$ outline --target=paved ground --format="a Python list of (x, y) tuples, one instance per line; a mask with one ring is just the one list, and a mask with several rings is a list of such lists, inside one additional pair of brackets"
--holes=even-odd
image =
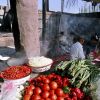
[(12, 55), (14, 54), (15, 50), (14, 48), (6, 47), (0, 47), (0, 71), (5, 69), (5, 68), (9, 66), (6, 64), (7, 58), (8, 60), (11, 56)]
[(7, 59), (10, 57), (11, 57), (11, 54), (12, 56), (15, 52), (14, 46), (13, 37), (12, 33), (0, 33), (0, 71), (5, 69), (5, 68), (9, 66), (6, 64)]

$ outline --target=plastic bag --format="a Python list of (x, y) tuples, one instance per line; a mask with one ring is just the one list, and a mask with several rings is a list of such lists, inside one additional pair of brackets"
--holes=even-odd
[(1, 90), (1, 99), (0, 100), (20, 100), (21, 96), (20, 89), (19, 90), (17, 85), (16, 87), (13, 83), (10, 82), (6, 82), (2, 85)]

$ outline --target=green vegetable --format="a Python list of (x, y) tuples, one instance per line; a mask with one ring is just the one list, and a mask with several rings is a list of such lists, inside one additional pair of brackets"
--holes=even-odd
[(70, 88), (68, 86), (64, 86), (66, 87), (63, 87), (63, 92), (66, 93), (70, 93)]
[[(70, 78), (72, 85), (73, 85), (80, 88), (81, 86), (82, 88), (87, 86), (89, 84), (95, 80), (96, 81), (97, 81), (99, 76), (100, 76), (100, 68), (97, 66), (92, 64), (90, 60), (86, 59), (84, 60), (79, 60), (65, 61), (60, 62), (59, 65), (56, 66), (55, 71), (56, 72), (62, 76), (66, 76)], [(59, 70), (62, 70), (60, 73)]]

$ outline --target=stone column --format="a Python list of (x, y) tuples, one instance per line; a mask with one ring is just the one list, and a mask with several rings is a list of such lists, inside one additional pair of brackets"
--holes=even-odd
[(16, 5), (17, 9), (17, 13), (19, 26), (21, 37), (21, 43), (23, 46), (25, 50), (26, 54), (28, 57), (29, 59), (29, 57), (38, 56), (40, 55), (40, 44), (39, 37), (40, 37), (38, 29), (38, 3), (37, 5), (38, 1), (36, 0), (17, 0), (17, 7)]

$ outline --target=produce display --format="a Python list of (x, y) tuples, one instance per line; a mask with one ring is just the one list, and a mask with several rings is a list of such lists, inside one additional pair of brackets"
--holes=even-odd
[(84, 92), (82, 90), (76, 87), (73, 87), (70, 82), (70, 79), (66, 78), (68, 77), (63, 77), (54, 73), (52, 73), (48, 75), (41, 75), (38, 77), (34, 79), (32, 79), (29, 81), (29, 85), (25, 87), (23, 96), (23, 100), (85, 100), (84, 97), (85, 99)]
[[(51, 70), (41, 73), (38, 77), (34, 78), (30, 77), (32, 78), (26, 82), (26, 80), (24, 85), (23, 83), (23, 88), (20, 92), (19, 98), (15, 100), (98, 100), (92, 98), (91, 94), (94, 89), (95, 88), (91, 88), (93, 82), (97, 81), (99, 78), (100, 72), (100, 68), (96, 65), (92, 64), (91, 61), (86, 59), (87, 60), (62, 61), (57, 64), (51, 68)], [(12, 80), (20, 79), (26, 76), (30, 75), (31, 71), (32, 71), (30, 67), (26, 66), (14, 66), (8, 68), (4, 71), (1, 72), (1, 76), (5, 79)], [(17, 89), (13, 88), (16, 86), (12, 83), (9, 83), (9, 81), (6, 85), (7, 88), (9, 86), (12, 90), (12, 94), (13, 93), (13, 89), (18, 92)], [(2, 91), (3, 95), (5, 97), (4, 91), (3, 93)], [(47, 64), (45, 61), (43, 64)], [(9, 89), (9, 88), (6, 89), (10, 90)], [(10, 93), (9, 91), (8, 93)], [(7, 99), (3, 99), (5, 100)], [(33, 62), (32, 63), (33, 65)]]
[(14, 66), (10, 67), (0, 73), (1, 77), (5, 78), (3, 79), (13, 80), (22, 78), (29, 75), (31, 72), (31, 68), (27, 66)]
[(24, 99), (22, 100), (92, 100), (91, 91), (92, 91), (91, 84), (96, 81), (97, 81), (98, 78), (100, 73), (100, 70), (98, 66), (92, 64), (90, 60), (75, 60), (73, 61), (62, 61), (57, 65), (55, 66), (53, 70), (46, 72), (45, 71), (45, 75), (41, 75), (38, 77), (29, 81), (29, 84), (26, 88), (25, 86), (23, 97)]

